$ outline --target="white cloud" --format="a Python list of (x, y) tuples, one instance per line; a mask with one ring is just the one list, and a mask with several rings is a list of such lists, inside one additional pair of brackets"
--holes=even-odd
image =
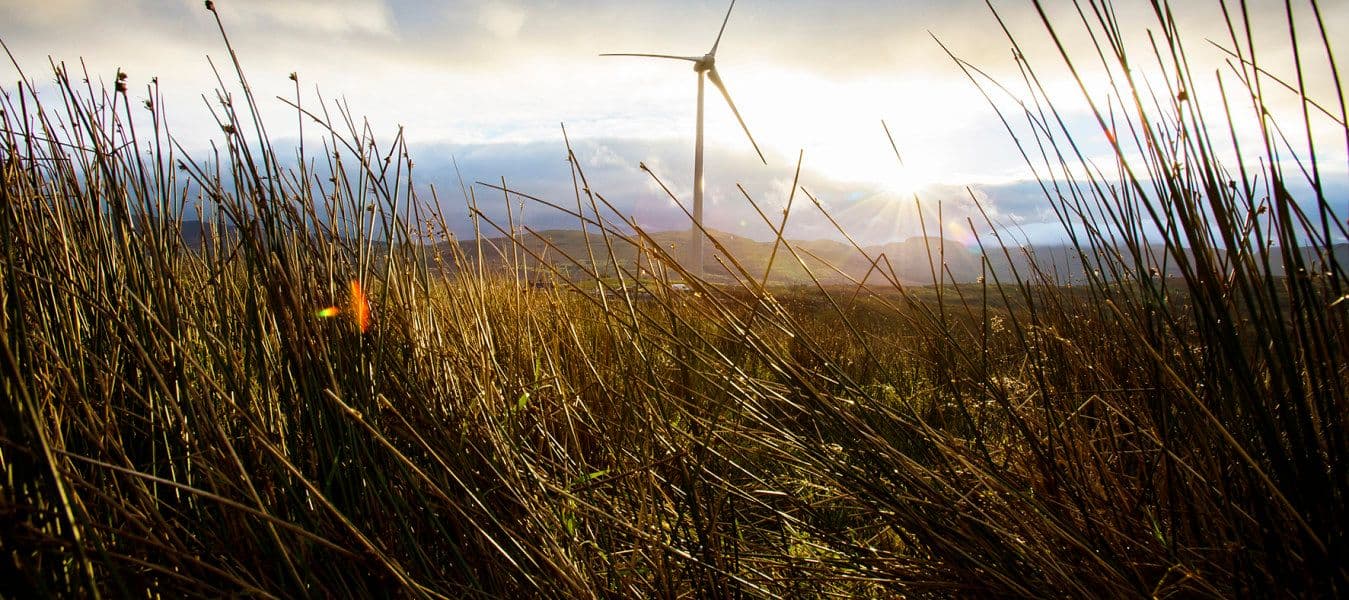
[(81, 17), (90, 13), (96, 6), (95, 0), (48, 0), (41, 2), (35, 2), (20, 0), (6, 0), (0, 2), (0, 12), (9, 17), (27, 25), (46, 26)]
[(606, 145), (599, 145), (586, 161), (587, 165), (593, 167), (622, 167), (629, 166), (629, 163), (617, 154), (613, 149)]
[(479, 24), (499, 38), (510, 39), (517, 37), (527, 18), (525, 11), (511, 3), (496, 1), (490, 1), (479, 10)]
[(235, 0), (228, 2), (218, 2), (222, 15), (236, 19), (244, 24), (253, 24), (329, 34), (345, 34), (388, 35), (393, 33), (393, 24), (390, 12), (380, 0), (290, 0), (283, 2), (271, 0)]

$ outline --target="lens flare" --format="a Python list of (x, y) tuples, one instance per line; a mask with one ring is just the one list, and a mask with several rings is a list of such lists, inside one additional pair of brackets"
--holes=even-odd
[(966, 223), (953, 219), (948, 221), (946, 229), (942, 235), (949, 239), (953, 239), (966, 246), (972, 246), (978, 243), (978, 239), (970, 229)]
[[(357, 280), (352, 280), (350, 284), (350, 304), (348, 311), (362, 333), (367, 332), (371, 320), (368, 300)], [(336, 306), (330, 306), (317, 311), (316, 316), (320, 318), (329, 318), (337, 316), (343, 311)]]
[(370, 308), (366, 297), (358, 280), (352, 280), (350, 285), (351, 297), (351, 309), (353, 318), (362, 332), (366, 332), (369, 326), (370, 320)]

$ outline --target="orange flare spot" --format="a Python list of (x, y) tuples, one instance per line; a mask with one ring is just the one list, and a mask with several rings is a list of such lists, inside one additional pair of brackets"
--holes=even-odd
[(360, 285), (359, 281), (353, 280), (350, 285), (351, 295), (351, 309), (353, 317), (359, 328), (363, 333), (367, 331), (370, 321), (370, 310), (367, 298)]
[(323, 309), (317, 312), (317, 316), (321, 318), (328, 318), (336, 316), (340, 313), (340, 309), (334, 306), (330, 306)]

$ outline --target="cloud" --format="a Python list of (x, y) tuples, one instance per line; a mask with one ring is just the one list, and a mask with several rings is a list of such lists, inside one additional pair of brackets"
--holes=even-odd
[(512, 39), (516, 38), (525, 24), (527, 15), (524, 10), (513, 4), (497, 0), (493, 0), (482, 6), (479, 12), (478, 22), (489, 32), (498, 38)]
[[(788, 237), (800, 240), (843, 238), (832, 223), (819, 211), (822, 207), (850, 235), (864, 244), (876, 244), (921, 235), (925, 226), (929, 232), (967, 230), (966, 220), (973, 220), (978, 231), (988, 231), (980, 205), (999, 228), (1029, 228), (1037, 232), (1053, 231), (1058, 225), (1038, 183), (1025, 181), (973, 186), (974, 200), (964, 186), (933, 186), (922, 191), (918, 205), (910, 195), (890, 191), (874, 183), (834, 180), (806, 162), (799, 182), (819, 203), (819, 207), (798, 189), (788, 221)], [(611, 138), (573, 139), (572, 143), (591, 190), (612, 204), (618, 215), (603, 207), (601, 213), (614, 221), (631, 219), (652, 232), (687, 229), (689, 220), (656, 181), (663, 182), (684, 206), (691, 209), (691, 157), (685, 142)], [(500, 185), (503, 176), (508, 187), (575, 211), (576, 199), (564, 145), (560, 141), (501, 144), (426, 145), (413, 148), (421, 184), (434, 184), (440, 190), (444, 213), (460, 225), (460, 236), (471, 231), (464, 200), (460, 197), (455, 164), (466, 181)], [(754, 156), (735, 150), (708, 148), (705, 219), (708, 227), (762, 240), (772, 239), (772, 231), (750, 201), (777, 227), (790, 194), (795, 165), (785, 163), (764, 168)], [(576, 218), (544, 205), (527, 206), (525, 222), (536, 228), (576, 227)], [(505, 219), (505, 204), (500, 192), (479, 186), (476, 191), (479, 209), (494, 219)], [(645, 163), (655, 177), (641, 171), (637, 163)], [(584, 211), (590, 212), (589, 202), (582, 196)], [(749, 195), (748, 201), (736, 185)]]
[[(787, 237), (797, 240), (844, 239), (833, 222), (862, 244), (878, 244), (923, 235), (940, 235), (972, 245), (975, 233), (986, 238), (996, 228), (1010, 243), (1056, 244), (1066, 241), (1066, 231), (1039, 181), (1025, 180), (970, 185), (933, 185), (922, 190), (916, 203), (912, 195), (893, 192), (875, 183), (835, 180), (805, 163), (799, 182), (809, 195), (798, 188), (788, 220)], [(688, 218), (651, 177), (636, 166), (643, 161), (685, 206), (691, 208), (691, 157), (685, 142), (610, 138), (572, 139), (578, 157), (604, 156), (604, 160), (581, 160), (591, 190), (612, 205), (617, 214), (601, 204), (601, 214), (614, 223), (631, 219), (649, 231), (683, 230), (689, 226)], [(471, 232), (464, 200), (460, 198), (452, 160), (457, 162), (466, 181), (499, 185), (503, 175), (509, 188), (547, 200), (568, 210), (576, 210), (576, 194), (562, 141), (529, 143), (440, 145), (413, 147), (421, 185), (435, 184), (441, 193), (442, 207), (461, 236)], [(708, 148), (706, 226), (760, 240), (772, 240), (772, 231), (752, 205), (751, 200), (776, 227), (791, 190), (794, 163), (763, 167), (754, 156), (735, 150)], [(576, 218), (549, 206), (527, 202), (524, 221), (536, 229), (575, 228)], [(1336, 215), (1349, 214), (1349, 177), (1342, 172), (1327, 176), (1324, 188)], [(477, 187), (478, 207), (493, 219), (505, 223), (505, 203), (499, 191)], [(1314, 212), (1314, 195), (1305, 183), (1294, 182), (1292, 192), (1309, 212)], [(590, 213), (590, 203), (582, 194), (583, 212)], [(748, 201), (736, 186), (744, 186)]]
[(282, 3), (271, 0), (233, 0), (218, 3), (223, 14), (235, 21), (235, 26), (293, 30), (325, 34), (350, 34), (388, 36), (393, 33), (391, 14), (386, 6), (379, 0), (288, 0)]
[[(726, 6), (721, 2), (631, 2), (624, 0), (458, 0), (440, 4), (409, 0), (276, 1), (217, 0), (216, 4), (275, 136), (295, 136), (297, 116), (274, 98), (296, 94), (286, 74), (298, 70), (307, 108), (316, 107), (314, 90), (347, 100), (358, 127), (364, 114), (381, 142), (402, 130), (413, 143), (420, 175), (444, 192), (459, 189), (448, 155), (457, 157), (469, 180), (497, 181), (504, 174), (513, 187), (575, 202), (558, 123), (565, 122), (591, 186), (639, 221), (666, 228), (687, 227), (683, 215), (639, 164), (643, 162), (686, 204), (691, 190), (694, 79), (686, 64), (598, 58), (599, 51), (698, 53), (709, 48)], [(1025, 90), (1008, 40), (982, 0), (883, 2), (870, 0), (738, 2), (720, 49), (719, 67), (770, 165), (759, 164), (733, 117), (713, 91), (707, 99), (709, 224), (757, 236), (767, 231), (733, 185), (740, 181), (767, 212), (785, 203), (799, 148), (806, 151), (801, 183), (850, 230), (872, 240), (917, 234), (921, 211), (884, 181), (895, 161), (879, 121), (886, 120), (913, 179), (929, 184), (925, 203), (942, 200), (945, 220), (972, 216), (966, 183), (995, 218), (1022, 224), (1050, 223), (1041, 189), (1023, 183), (1027, 170), (1001, 123), (928, 32), (1025, 98)], [(42, 78), (47, 54), (72, 63), (85, 56), (96, 85), (120, 67), (130, 73), (135, 104), (150, 76), (159, 74), (173, 131), (188, 148), (202, 148), (219, 130), (205, 113), (199, 96), (216, 86), (205, 56), (227, 69), (222, 42), (200, 0), (43, 0), (0, 0), (0, 33), (35, 79)], [(1020, 3), (994, 2), (1071, 129), (1089, 132), (1077, 138), (1088, 158), (1111, 156), (1038, 15)], [(1202, 42), (1207, 36), (1225, 44), (1226, 27), (1207, 4), (1191, 3), (1173, 7), (1186, 30), (1197, 74), (1222, 67), (1221, 53)], [(1250, 5), (1264, 64), (1285, 75), (1293, 71), (1286, 27), (1260, 27), (1282, 12), (1282, 3), (1261, 1)], [(1093, 57), (1071, 3), (1046, 3), (1051, 23), (1078, 56)], [(798, 194), (789, 231), (800, 238), (837, 235), (809, 201)], [(1144, 49), (1148, 25), (1158, 31), (1147, 3), (1117, 3), (1116, 8)], [(1322, 3), (1330, 39), (1342, 39), (1349, 3)], [(1310, 96), (1333, 105), (1328, 75), (1307, 68)], [(1342, 130), (1317, 148), (1322, 158), (1343, 162)], [(1295, 114), (1300, 123), (1300, 98), (1270, 87), (1267, 97)], [(1084, 75), (1091, 94), (1109, 94), (1099, 72)], [(1012, 112), (1013, 127), (1035, 154), (1023, 115)], [(1165, 82), (1148, 71), (1151, 61), (1139, 61), (1137, 71), (1156, 86)], [(1297, 8), (1300, 32), (1315, 32), (1304, 8)], [(1325, 54), (1315, 40), (1303, 47), (1304, 59)], [(0, 67), (0, 80), (14, 81), (11, 67)], [(1242, 140), (1243, 151), (1262, 147)], [(1291, 147), (1306, 148), (1293, 133)], [(1191, 97), (1214, 97), (1200, 88)], [(1095, 60), (1077, 64), (1089, 72)]]
[(8, 0), (0, 3), (0, 8), (5, 16), (27, 26), (49, 26), (73, 19), (80, 19), (91, 13), (96, 8), (98, 3), (94, 0), (49, 0), (41, 2), (23, 2), (23, 0)]
[(588, 156), (585, 160), (586, 166), (603, 168), (627, 166), (627, 163), (610, 148), (600, 143)]

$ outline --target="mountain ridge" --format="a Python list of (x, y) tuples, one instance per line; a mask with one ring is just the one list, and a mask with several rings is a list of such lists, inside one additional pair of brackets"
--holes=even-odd
[[(725, 232), (711, 231), (718, 244), (708, 244), (704, 271), (711, 280), (730, 278), (733, 271), (742, 269), (761, 281), (771, 258), (773, 267), (768, 282), (780, 284), (807, 284), (815, 280), (832, 284), (866, 281), (877, 283), (892, 278), (905, 285), (929, 285), (941, 274), (947, 282), (970, 283), (987, 276), (1003, 282), (1031, 277), (1037, 269), (1052, 282), (1066, 284), (1081, 282), (1088, 271), (1076, 249), (1067, 245), (1041, 245), (990, 249), (986, 262), (975, 249), (954, 240), (919, 236), (863, 247), (864, 255), (847, 243), (829, 239), (801, 241), (789, 240), (773, 251), (774, 242), (757, 240)], [(523, 234), (520, 239), (527, 251), (519, 254), (530, 267), (539, 271), (538, 259), (544, 259), (568, 277), (596, 267), (591, 262), (592, 251), (601, 275), (613, 275), (609, 252), (629, 272), (636, 272), (640, 245), (644, 272), (656, 268), (650, 257), (656, 251), (632, 234), (627, 234), (638, 246), (610, 233), (607, 247), (600, 232), (575, 229), (552, 229)], [(236, 232), (233, 226), (213, 226), (208, 222), (186, 220), (181, 223), (180, 236), (188, 247), (199, 247), (216, 235), (228, 237)], [(511, 258), (507, 236), (483, 237), (483, 260), (488, 268), (506, 268)], [(441, 259), (453, 265), (460, 254), (470, 261), (477, 255), (478, 240), (457, 240), (429, 245), (440, 250)], [(663, 251), (678, 259), (688, 240), (688, 231), (659, 231), (646, 234)], [(1334, 259), (1343, 265), (1349, 264), (1349, 243), (1333, 245)], [(1275, 276), (1284, 276), (1284, 266), (1272, 256), (1268, 271)], [(1303, 261), (1312, 266), (1319, 260), (1308, 248), (1302, 248)], [(1166, 261), (1166, 276), (1180, 276), (1174, 259)], [(1093, 255), (1085, 258), (1093, 271), (1104, 264)], [(1161, 244), (1147, 247), (1154, 256), (1163, 257)], [(459, 244), (459, 253), (450, 250), (453, 243)], [(1226, 260), (1225, 252), (1216, 258)]]

